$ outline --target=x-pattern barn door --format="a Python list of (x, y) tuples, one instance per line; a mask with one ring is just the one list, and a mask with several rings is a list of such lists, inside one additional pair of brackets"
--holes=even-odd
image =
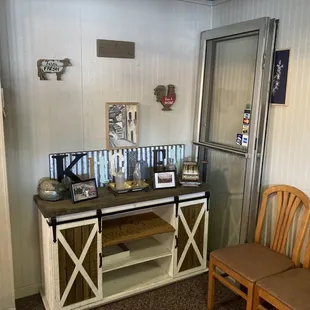
[(57, 309), (69, 309), (74, 308), (78, 305), (82, 305), (90, 302), (90, 298), (94, 301), (98, 300), (102, 298), (102, 278), (100, 262), (99, 254), (101, 254), (101, 235), (98, 231), (98, 220), (86, 220), (88, 221), (66, 224), (57, 226), (56, 260), (56, 273), (59, 277), (56, 287), (56, 291)]
[(208, 215), (206, 211), (206, 199), (202, 199), (191, 202), (180, 203), (179, 206), (177, 230), (178, 245), (176, 251), (175, 274), (193, 272), (193, 269), (206, 269), (207, 239), (207, 219)]

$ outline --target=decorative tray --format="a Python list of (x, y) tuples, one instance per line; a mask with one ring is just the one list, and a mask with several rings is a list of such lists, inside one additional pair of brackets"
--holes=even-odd
[(108, 186), (108, 190), (112, 191), (114, 194), (115, 195), (119, 195), (117, 194), (123, 193), (139, 191), (148, 191), (149, 189), (149, 184), (145, 182), (142, 181), (137, 184), (136, 185), (134, 181), (126, 181), (124, 184), (124, 188), (120, 189), (116, 189), (116, 183), (109, 183)]

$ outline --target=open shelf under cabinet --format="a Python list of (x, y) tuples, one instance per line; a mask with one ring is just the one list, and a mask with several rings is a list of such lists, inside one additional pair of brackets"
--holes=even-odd
[(174, 232), (175, 230), (172, 226), (156, 214), (152, 212), (137, 214), (133, 216), (128, 216), (120, 218), (113, 219), (102, 222), (102, 243), (103, 247), (111, 246), (115, 245), (129, 241), (140, 239), (151, 236), (157, 234), (165, 233), (170, 232)]
[(141, 288), (145, 289), (149, 286), (155, 285), (159, 283), (169, 282), (172, 278), (158, 265), (156, 261), (150, 261), (140, 264), (134, 265), (129, 268), (125, 268), (116, 270), (103, 274), (103, 297), (106, 298), (119, 294), (123, 294), (131, 291), (133, 292)]
[(129, 243), (126, 243), (126, 247), (130, 250), (130, 256), (125, 258), (115, 260), (109, 263), (103, 263), (102, 271), (104, 273), (123, 268), (131, 266), (145, 262), (158, 259), (160, 258), (172, 256), (172, 253), (166, 247), (161, 244), (153, 237), (152, 237), (142, 239), (133, 241)]

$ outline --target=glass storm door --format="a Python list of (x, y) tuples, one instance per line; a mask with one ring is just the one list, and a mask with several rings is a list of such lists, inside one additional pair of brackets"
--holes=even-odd
[(272, 65), (272, 58), (275, 39), (276, 20), (268, 18), (259, 19), (205, 31), (201, 35), (198, 100), (196, 111), (194, 142), (199, 160), (207, 160), (206, 179), (211, 188), (208, 251), (210, 250), (244, 242), (251, 239), (254, 233), (259, 194), (269, 97), (269, 82)]

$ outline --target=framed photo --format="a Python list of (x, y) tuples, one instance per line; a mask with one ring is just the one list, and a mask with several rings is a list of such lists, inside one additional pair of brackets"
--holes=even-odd
[(289, 79), (289, 69), (290, 53), (290, 49), (286, 49), (284, 50), (279, 50), (275, 52), (274, 66), (273, 71), (271, 91), (271, 104), (278, 105), (287, 106), (287, 92)]
[(138, 128), (139, 120), (138, 107), (138, 103), (128, 102), (113, 102), (111, 103), (106, 103), (106, 109), (107, 139), (108, 149), (133, 148), (138, 148)]
[(154, 189), (175, 188), (173, 187), (176, 187), (176, 175), (175, 171), (166, 171), (162, 172), (155, 172), (154, 174), (153, 185)]
[(71, 184), (71, 188), (72, 202), (75, 203), (87, 200), (98, 198), (98, 193), (96, 183), (96, 179), (94, 178), (92, 179), (84, 180), (80, 182), (73, 183)]

